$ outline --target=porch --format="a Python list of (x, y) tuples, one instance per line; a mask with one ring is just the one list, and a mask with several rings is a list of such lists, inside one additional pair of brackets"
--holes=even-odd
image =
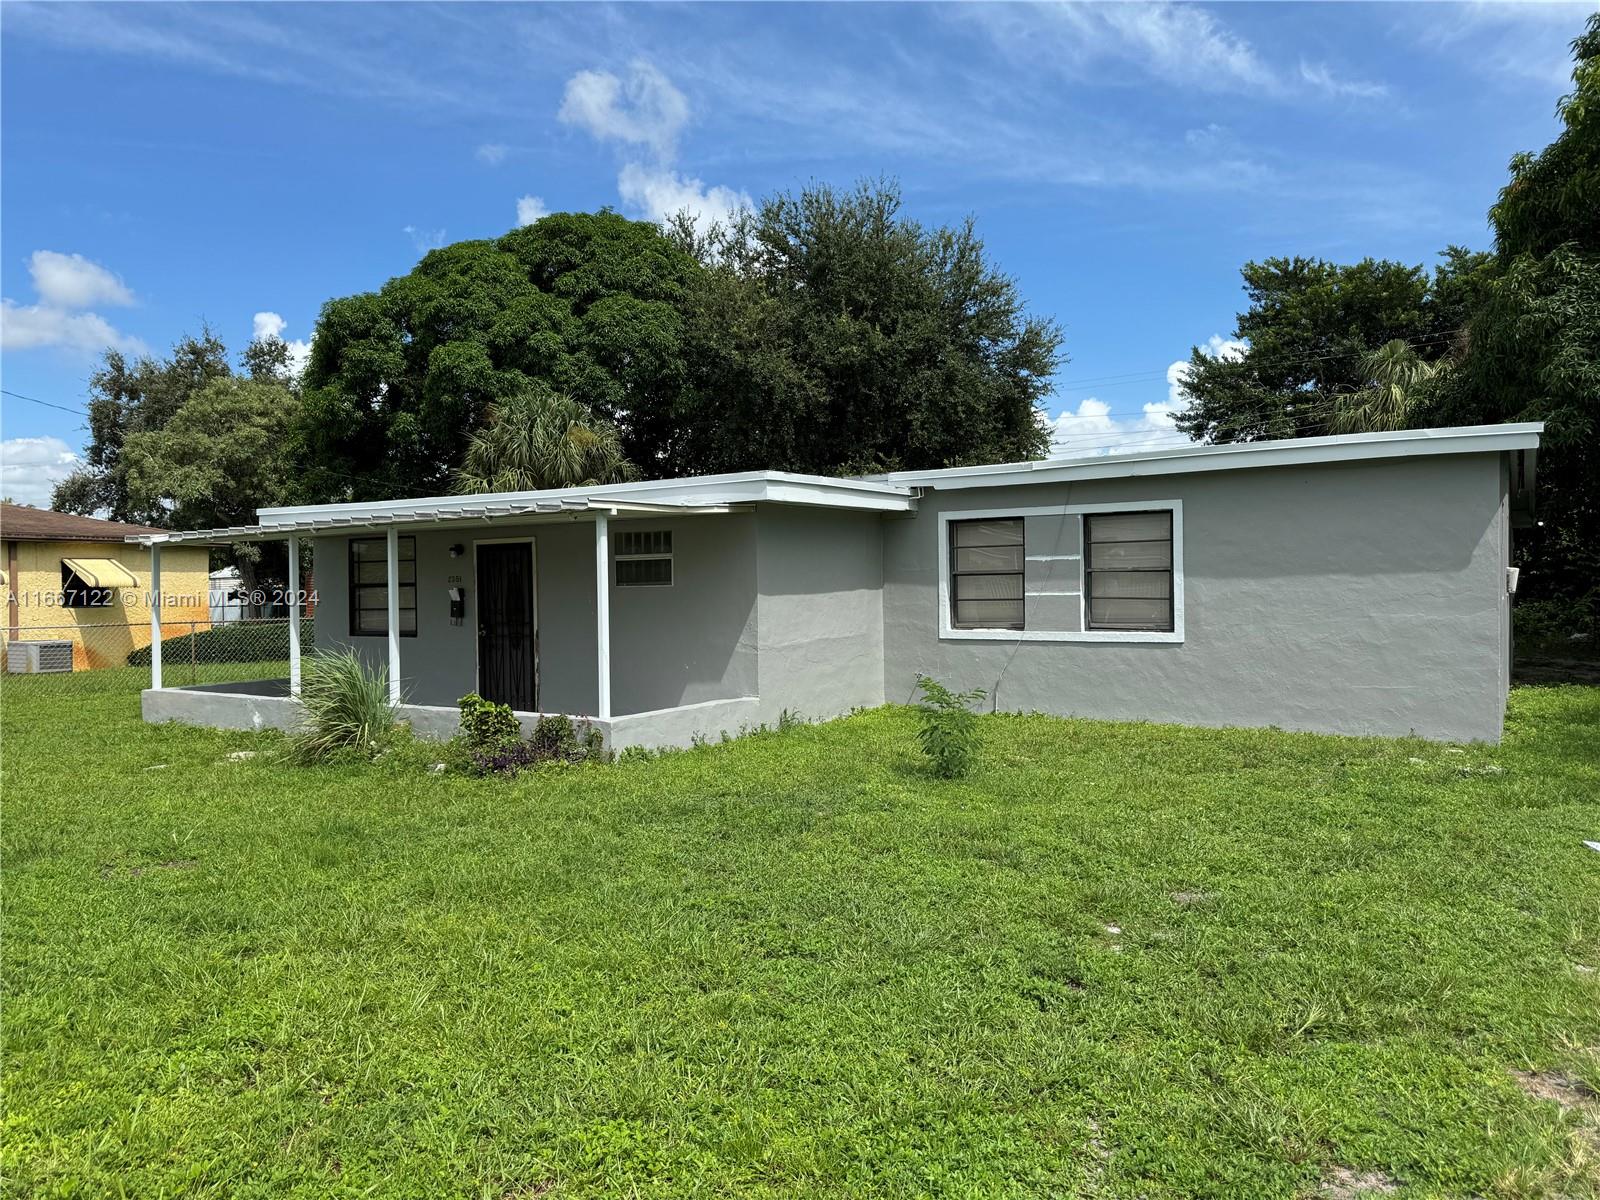
[[(470, 691), (509, 705), (527, 730), (544, 714), (560, 713), (598, 729), (610, 747), (670, 747), (773, 720), (785, 706), (823, 717), (881, 697), (881, 659), (852, 657), (830, 666), (812, 661), (814, 622), (837, 629), (833, 604), (846, 604), (869, 650), (882, 642), (877, 615), (877, 523), (860, 517), (909, 507), (908, 489), (857, 481), (807, 481), (763, 475), (619, 485), (599, 495), (595, 489), (263, 511), (261, 526), (161, 535), (152, 539), (152, 687), (144, 694), (144, 717), (229, 728), (291, 728), (299, 722), (303, 651), (349, 650), (386, 673), (392, 701), (419, 735), (449, 738), (457, 729), (457, 701)], [(228, 543), (273, 539), (287, 543), (290, 596), (301, 593), (302, 546), (309, 540), (318, 613), (313, 646), (303, 646), (299, 603), (287, 606), (288, 674), (277, 680), (173, 686), (163, 676), (160, 649), (160, 547), (171, 542)], [(804, 644), (776, 643), (771, 697), (760, 689), (762, 584), (787, 594), (777, 602), (814, 615), (802, 623), (784, 622)], [(785, 551), (758, 572), (758, 501), (774, 501), (764, 508), (768, 543)], [(853, 573), (836, 597), (811, 596), (831, 570)], [(817, 552), (839, 561), (819, 572)]]

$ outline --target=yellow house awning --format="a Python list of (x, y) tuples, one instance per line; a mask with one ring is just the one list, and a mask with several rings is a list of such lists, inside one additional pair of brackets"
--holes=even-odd
[(77, 559), (65, 558), (61, 561), (85, 583), (92, 587), (106, 589), (138, 586), (136, 578), (121, 564), (109, 559)]

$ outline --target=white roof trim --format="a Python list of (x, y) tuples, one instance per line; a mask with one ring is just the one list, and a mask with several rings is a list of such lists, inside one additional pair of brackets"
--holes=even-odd
[(895, 472), (870, 478), (897, 484), (942, 490), (1240, 469), (1365, 461), (1377, 459), (1537, 449), (1543, 423), (1529, 423), (1413, 430), (1213, 445), (1203, 444), (1140, 452), (924, 471)]
[(883, 483), (769, 472), (750, 472), (731, 475), (648, 481), (599, 487), (371, 502), (270, 508), (259, 510), (260, 525), (130, 536), (126, 540), (144, 545), (195, 542), (214, 544), (280, 538), (289, 534), (334, 529), (345, 532), (415, 523), (450, 524), (516, 519), (535, 521), (602, 511), (612, 516), (677, 514), (692, 515), (721, 515), (756, 502), (780, 503), (872, 511), (909, 512), (916, 503), (912, 488)]

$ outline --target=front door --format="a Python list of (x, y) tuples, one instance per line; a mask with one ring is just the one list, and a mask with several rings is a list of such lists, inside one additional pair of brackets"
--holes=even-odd
[(537, 711), (536, 678), (536, 643), (533, 548), (530, 542), (477, 545), (478, 631), (477, 643), (479, 692), (484, 698), (524, 712)]

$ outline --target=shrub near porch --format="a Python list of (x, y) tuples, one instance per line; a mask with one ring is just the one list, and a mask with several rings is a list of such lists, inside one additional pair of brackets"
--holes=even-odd
[(19, 1194), (460, 1196), (915, 1195), (1293, 1196), (1366, 1179), (1420, 1196), (1593, 1196), (1593, 1115), (1576, 1084), (1594, 1080), (1600, 1013), (1600, 857), (1581, 844), (1600, 829), (1600, 691), (1518, 690), (1501, 748), (1003, 717), (981, 718), (981, 757), (968, 780), (935, 781), (916, 746), (916, 714), (896, 708), (644, 761), (529, 771), (513, 781), (434, 775), (402, 753), (368, 764), (294, 769), (272, 755), (283, 739), (139, 723), (133, 684), (126, 692), (6, 696), (6, 1082), (5, 1176)]

